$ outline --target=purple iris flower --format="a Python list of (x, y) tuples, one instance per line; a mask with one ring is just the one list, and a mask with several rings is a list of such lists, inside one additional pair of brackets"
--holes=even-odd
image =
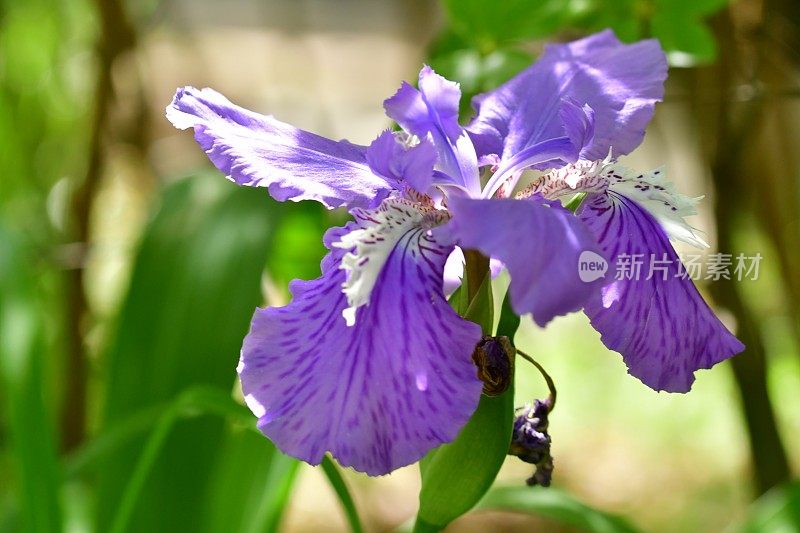
[[(329, 252), (323, 260), (319, 279), (291, 282), (292, 301), (286, 307), (257, 309), (244, 344), (238, 369), (247, 403), (258, 419), (258, 427), (283, 451), (315, 465), (328, 450), (344, 465), (377, 476), (418, 460), (429, 450), (456, 437), (477, 406), (482, 387), (471, 357), (482, 330), (450, 309), (443, 292), (444, 267), (449, 255), (471, 248), (503, 263), (511, 276), (511, 307), (543, 326), (556, 316), (583, 309), (608, 347), (621, 353), (631, 373), (656, 390), (688, 391), (698, 368), (708, 368), (744, 349), (708, 308), (690, 280), (676, 277), (680, 265), (669, 237), (704, 245), (683, 217), (693, 213), (694, 201), (676, 193), (658, 170), (641, 174), (621, 167), (615, 159), (636, 148), (662, 94), (667, 67), (663, 52), (654, 40), (625, 45), (608, 30), (572, 43), (549, 46), (539, 61), (499, 88), (474, 99), (477, 115), (465, 129), (458, 122), (460, 87), (423, 67), (416, 88), (406, 82), (383, 106), (402, 131), (384, 131), (368, 146), (330, 140), (241, 108), (210, 89), (180, 88), (166, 113), (176, 128), (194, 128), (195, 138), (214, 164), (239, 185), (266, 187), (276, 200), (317, 200), (328, 208), (347, 207), (354, 219), (345, 226), (330, 229), (323, 238)], [(579, 257), (587, 251), (612, 263), (620, 254), (654, 254), (674, 259), (668, 277), (648, 279), (582, 281), (578, 269)], [(576, 215), (561, 206), (561, 197), (579, 192), (589, 193)], [(518, 179), (525, 169), (550, 171), (515, 195)]]

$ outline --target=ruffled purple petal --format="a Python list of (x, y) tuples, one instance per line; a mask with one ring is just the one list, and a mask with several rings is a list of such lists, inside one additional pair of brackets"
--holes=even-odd
[(431, 185), (433, 178), (433, 168), (436, 162), (437, 155), (434, 145), (426, 138), (422, 138), (419, 143), (414, 146), (407, 148), (400, 143), (392, 132), (387, 130), (382, 133), (371, 143), (366, 152), (366, 159), (370, 168), (378, 174), (384, 177), (397, 188), (401, 188), (404, 183), (423, 194), (427, 192)]
[(556, 316), (579, 310), (592, 295), (599, 293), (602, 279), (582, 280), (579, 271), (580, 256), (587, 252), (600, 255), (600, 251), (593, 236), (578, 218), (555, 202), (549, 202), (536, 197), (529, 200), (497, 199), (484, 200), (468, 199), (452, 199), (449, 206), (454, 217), (443, 230), (449, 232), (461, 247), (478, 250), (505, 263), (511, 277), (510, 291), (512, 307), (519, 314), (531, 313), (535, 322), (542, 327)]
[[(596, 236), (612, 265), (609, 284), (603, 287), (601, 295), (592, 298), (585, 308), (593, 326), (599, 331), (606, 346), (622, 354), (630, 373), (655, 390), (686, 392), (690, 390), (695, 370), (708, 368), (744, 350), (743, 344), (730, 333), (707, 305), (690, 279), (680, 273), (680, 261), (665, 232), (654, 218), (636, 202), (622, 195), (612, 192), (608, 194), (595, 194), (586, 200), (579, 215)], [(640, 273), (636, 275), (636, 265), (642, 263)]]
[(404, 82), (396, 93), (383, 103), (387, 116), (394, 120), (406, 131), (422, 139), (430, 135), (437, 150), (439, 158), (439, 169), (473, 194), (479, 193), (479, 179), (476, 153), (468, 135), (458, 123), (459, 104), (461, 92), (457, 83), (449, 81), (435, 73), (428, 65), (419, 72), (419, 90)]
[(220, 94), (208, 88), (199, 90), (189, 86), (178, 90), (173, 100), (166, 110), (167, 117), (178, 129), (194, 128), (196, 140), (205, 151), (211, 161), (230, 179), (240, 185), (267, 187), (271, 196), (280, 201), (316, 200), (328, 207), (374, 207), (392, 191), (393, 184), (370, 170), (365, 157), (366, 148), (344, 141), (335, 141), (298, 129), (267, 116), (249, 111), (233, 104)]
[(257, 309), (242, 350), (239, 372), (248, 406), (259, 418), (258, 426), (282, 451), (315, 465), (319, 463), (327, 450), (342, 464), (373, 475), (381, 475), (418, 460), (429, 450), (455, 438), (476, 407), (482, 387), (470, 357), (481, 334), (478, 326), (459, 317), (448, 305), (442, 294), (442, 270), (451, 248), (438, 245), (424, 230), (410, 232), (400, 239), (387, 260), (370, 295), (369, 303), (358, 308), (354, 327), (347, 326), (341, 312), (349, 305), (341, 289), (346, 275), (339, 267), (346, 250), (331, 246), (358, 226), (353, 222), (346, 228), (334, 228), (326, 236), (326, 245), (333, 250), (324, 259), (322, 277), (312, 281), (295, 281), (289, 286), (294, 299), (287, 307)]
[(574, 42), (548, 46), (540, 59), (533, 65), (494, 91), (478, 96), (472, 101), (478, 115), (467, 128), (479, 155), (497, 154), (506, 159), (536, 143), (564, 135), (563, 117), (559, 116), (560, 103), (566, 98), (580, 105), (588, 104), (595, 112), (594, 140), (582, 150), (581, 157), (592, 160), (605, 158), (611, 146), (615, 156), (627, 154), (641, 143), (646, 126), (652, 118), (655, 103), (662, 99), (667, 70), (665, 55), (656, 40), (647, 40), (628, 45), (622, 44), (610, 29)]

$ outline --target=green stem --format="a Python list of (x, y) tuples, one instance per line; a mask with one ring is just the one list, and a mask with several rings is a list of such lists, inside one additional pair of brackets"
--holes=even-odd
[(536, 367), (544, 379), (548, 387), (551, 398), (551, 404), (549, 410), (551, 413), (554, 408), (556, 402), (557, 392), (553, 379), (539, 363), (530, 356), (518, 349), (517, 348), (517, 353)]
[(464, 278), (467, 289), (467, 301), (469, 305), (477, 294), (484, 280), (489, 273), (489, 258), (480, 253), (478, 250), (464, 250), (465, 261)]
[(587, 195), (586, 193), (578, 193), (572, 197), (569, 202), (565, 203), (565, 208), (569, 210), (574, 213), (575, 213), (585, 199)]
[(363, 529), (356, 507), (349, 490), (338, 468), (331, 458), (326, 454), (323, 458), (322, 467), (331, 485), (337, 494), (345, 512), (350, 528), (353, 533), (362, 533)]

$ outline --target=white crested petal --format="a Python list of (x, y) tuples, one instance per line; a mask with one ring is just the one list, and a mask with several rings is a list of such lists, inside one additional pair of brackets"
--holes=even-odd
[(431, 203), (422, 203), (400, 198), (392, 198), (385, 200), (376, 210), (365, 210), (357, 209), (352, 212), (360, 227), (346, 234), (331, 246), (351, 251), (343, 256), (339, 269), (346, 270), (346, 280), (342, 286), (349, 305), (342, 313), (348, 326), (354, 326), (356, 311), (359, 307), (369, 304), (371, 294), (389, 257), (400, 247), (400, 253), (420, 256), (419, 248), (432, 241), (429, 230), (446, 216), (443, 211), (437, 211)]
[(606, 159), (593, 161), (583, 160), (565, 166), (547, 173), (518, 194), (518, 198), (524, 198), (539, 194), (549, 199), (555, 199), (579, 192), (590, 193), (603, 193), (608, 190), (626, 197), (636, 202), (648, 211), (663, 227), (670, 239), (682, 241), (699, 248), (707, 248), (708, 245), (702, 237), (701, 232), (686, 222), (685, 218), (697, 214), (696, 206), (702, 197), (693, 198), (679, 193), (671, 182), (667, 180), (664, 167), (660, 167), (647, 172), (638, 172), (623, 166), (612, 160), (610, 154)]
[(664, 166), (646, 172), (640, 173), (614, 163), (602, 171), (609, 178), (609, 189), (625, 196), (637, 202), (656, 218), (671, 239), (681, 241), (700, 248), (705, 248), (709, 246), (700, 235), (701, 232), (687, 223), (685, 217), (692, 216), (697, 214), (696, 206), (703, 197), (690, 197), (677, 192), (673, 183), (667, 180)]

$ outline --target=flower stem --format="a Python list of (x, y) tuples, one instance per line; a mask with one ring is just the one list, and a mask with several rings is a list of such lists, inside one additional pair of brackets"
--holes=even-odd
[(465, 262), (464, 277), (466, 284), (468, 296), (467, 300), (470, 304), (475, 297), (489, 271), (489, 259), (477, 250), (464, 249)]
[(552, 412), (556, 403), (557, 391), (553, 380), (543, 367), (535, 360), (532, 357), (518, 349), (515, 351), (521, 356), (536, 367), (544, 379), (548, 387), (551, 398), (549, 411)]

